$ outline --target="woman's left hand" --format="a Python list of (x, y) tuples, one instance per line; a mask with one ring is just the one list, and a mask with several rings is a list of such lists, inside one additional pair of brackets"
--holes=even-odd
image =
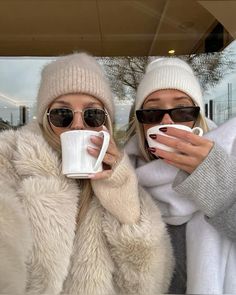
[[(103, 160), (103, 166), (104, 170), (100, 172), (91, 175), (92, 180), (93, 179), (102, 179), (109, 178), (111, 175), (115, 166), (120, 160), (122, 156), (117, 147), (115, 142), (113, 138), (111, 136), (110, 140), (109, 145)], [(91, 142), (98, 146), (97, 147), (97, 148), (88, 147), (88, 152), (93, 156), (97, 158), (98, 158), (103, 142), (103, 138), (98, 136), (92, 136), (91, 138)]]
[(169, 127), (165, 133), (176, 138), (165, 137), (167, 136), (157, 135), (156, 140), (161, 143), (173, 148), (179, 152), (170, 152), (162, 150), (157, 148), (154, 154), (158, 157), (162, 157), (165, 162), (185, 171), (191, 174), (203, 161), (207, 156), (215, 143), (207, 139), (199, 136), (187, 131)]

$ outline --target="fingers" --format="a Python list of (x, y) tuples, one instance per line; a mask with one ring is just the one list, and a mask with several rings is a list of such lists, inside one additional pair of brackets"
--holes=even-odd
[(167, 135), (168, 135), (181, 139), (190, 143), (194, 145), (199, 145), (205, 140), (206, 140), (205, 138), (188, 131), (183, 130), (172, 127), (168, 127), (166, 132), (164, 133)]
[(156, 135), (156, 141), (160, 143), (168, 146), (174, 149), (176, 151), (172, 152), (167, 151), (157, 148), (152, 149), (152, 152), (156, 157), (163, 158), (164, 161), (178, 168), (191, 173), (197, 168), (206, 157), (208, 155), (214, 144), (215, 143), (207, 139), (183, 130), (176, 129), (172, 128), (168, 128), (168, 132), (164, 133), (174, 137), (170, 137), (163, 135)]
[[(102, 146), (103, 142), (103, 138), (99, 136), (91, 136), (90, 141), (91, 139), (91, 142), (98, 146), (100, 149)], [(115, 154), (117, 152), (117, 148), (115, 143), (113, 139), (114, 138), (110, 138), (110, 142), (107, 150), (108, 153)]]
[(164, 150), (158, 149), (157, 148), (156, 153), (157, 156), (162, 158), (173, 163), (189, 166), (195, 166), (199, 160), (198, 157), (186, 155), (187, 154), (183, 154), (176, 152), (169, 152)]
[[(103, 162), (104, 163), (110, 166), (113, 166), (117, 161), (116, 156), (109, 153), (106, 153), (104, 157)], [(100, 153), (100, 149), (97, 149), (92, 147), (88, 147), (87, 149), (90, 155), (94, 156), (95, 158), (99, 158), (98, 157)]]
[(184, 138), (184, 135), (181, 131), (181, 136), (177, 137), (175, 133), (175, 138), (169, 137), (162, 135), (157, 135), (156, 137), (156, 141), (163, 144), (173, 148), (179, 151), (179, 152), (191, 155), (202, 155), (202, 157), (205, 157), (209, 152), (215, 143), (211, 141), (210, 140), (203, 137), (200, 137), (189, 132), (184, 131), (184, 133), (187, 133)]
[[(103, 162), (111, 167), (114, 167), (119, 160), (121, 158), (120, 153), (112, 137), (110, 140), (110, 142), (108, 148), (104, 157)], [(91, 142), (95, 144), (98, 147), (96, 148), (92, 147), (88, 147), (88, 152), (93, 156), (97, 158), (99, 156), (100, 150), (102, 146), (103, 140), (104, 139), (98, 136), (92, 136), (91, 138)]]
[(193, 155), (198, 154), (198, 147), (195, 146), (191, 144), (190, 143), (179, 139), (167, 137), (168, 136), (157, 135), (157, 139), (156, 140), (160, 143), (179, 151), (179, 152)]

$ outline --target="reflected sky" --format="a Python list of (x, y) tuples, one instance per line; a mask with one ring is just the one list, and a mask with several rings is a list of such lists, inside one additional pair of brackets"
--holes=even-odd
[(44, 65), (52, 60), (48, 58), (31, 58), (23, 57), (25, 58), (18, 57), (20, 58), (0, 58), (0, 92), (8, 97), (20, 102), (27, 102), (33, 104), (35, 100), (37, 93), (41, 70)]
[(29, 120), (33, 119), (35, 106), (35, 101), (39, 84), (41, 70), (44, 65), (52, 60), (52, 58), (36, 58), (18, 57), (8, 58), (2, 57), (4, 58), (0, 58), (0, 118), (7, 121), (12, 125), (17, 125), (20, 123), (19, 106), (24, 105), (29, 108), (28, 114)]

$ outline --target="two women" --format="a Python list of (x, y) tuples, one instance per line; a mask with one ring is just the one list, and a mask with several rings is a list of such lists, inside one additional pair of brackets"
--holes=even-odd
[[(136, 175), (125, 153), (119, 152), (113, 139), (111, 139), (104, 161), (104, 170), (86, 180), (70, 179), (61, 174), (61, 150), (59, 137), (61, 133), (69, 130), (90, 129), (99, 131), (105, 129), (112, 135), (112, 124), (114, 116), (114, 110), (111, 93), (101, 68), (92, 57), (84, 53), (80, 53), (59, 58), (46, 66), (43, 70), (37, 100), (37, 121), (16, 131), (8, 131), (0, 133), (0, 262), (0, 289), (1, 293), (74, 294), (90, 295), (95, 294), (152, 294), (163, 293), (167, 291), (172, 272), (173, 264), (171, 245), (158, 208), (146, 192), (138, 186)], [(90, 139), (98, 148), (87, 148), (90, 154), (97, 157), (102, 142), (98, 136)]]
[[(202, 95), (199, 83), (189, 65), (181, 59), (175, 58), (160, 58), (150, 63), (138, 88), (135, 106), (136, 114), (135, 122), (137, 134), (128, 143), (126, 149), (135, 167), (140, 184), (152, 195), (161, 209), (163, 217), (168, 227), (175, 253), (176, 265), (174, 276), (168, 293), (211, 294), (232, 293), (236, 291), (235, 281), (231, 277), (236, 274), (236, 259), (235, 244), (217, 231), (210, 223), (216, 216), (222, 205), (224, 197), (221, 191), (228, 188), (223, 184), (218, 194), (208, 194), (212, 186), (217, 185), (217, 173), (215, 168), (218, 164), (220, 170), (224, 164), (223, 160), (219, 166), (220, 155), (229, 163), (229, 157), (222, 148), (211, 140), (183, 130), (173, 128), (174, 124), (181, 124), (191, 127), (198, 126), (202, 128), (205, 133), (209, 130), (208, 123), (204, 115)], [(161, 129), (164, 135), (150, 134), (151, 138), (163, 144), (176, 149), (176, 152), (170, 152), (156, 148), (149, 148), (147, 141), (147, 130), (155, 125), (164, 125), (165, 123), (171, 126)], [(212, 166), (215, 174), (210, 173)], [(223, 182), (218, 182), (220, 187)], [(218, 188), (214, 188), (215, 193)]]

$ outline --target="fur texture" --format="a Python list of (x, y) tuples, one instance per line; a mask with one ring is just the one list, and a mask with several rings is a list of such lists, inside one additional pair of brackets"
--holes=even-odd
[[(7, 131), (0, 134), (0, 256), (0, 293), (74, 294), (88, 295), (137, 294), (156, 294), (166, 292), (170, 281), (173, 267), (172, 251), (167, 233), (161, 218), (159, 210), (148, 195), (141, 189), (136, 192), (140, 200), (141, 216), (136, 224), (123, 224), (100, 203), (101, 196), (93, 198), (86, 217), (80, 227), (76, 227), (80, 191), (77, 181), (66, 178), (61, 173), (60, 160), (55, 152), (49, 147), (36, 127), (25, 127), (17, 131)], [(119, 196), (119, 186), (110, 190), (115, 197)], [(122, 186), (122, 195), (129, 191), (129, 182), (126, 182), (127, 190)], [(110, 197), (109, 189), (104, 184), (103, 193)], [(124, 173), (134, 173), (127, 168)], [(121, 173), (122, 169), (118, 169), (114, 173)], [(96, 183), (93, 190), (96, 192)]]

